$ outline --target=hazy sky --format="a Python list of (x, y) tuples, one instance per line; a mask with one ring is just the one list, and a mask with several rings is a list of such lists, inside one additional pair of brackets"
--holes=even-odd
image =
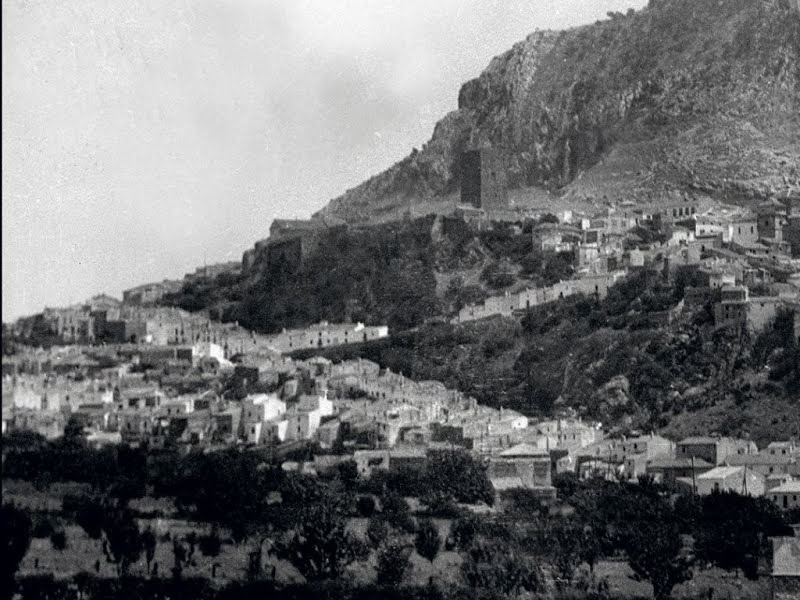
[(204, 263), (241, 259), (242, 252), (266, 235), (273, 217), (307, 217), (331, 199), (387, 167), (427, 141), (437, 120), (456, 107), (460, 84), (478, 75), (491, 59), (536, 29), (559, 29), (604, 18), (607, 11), (642, 7), (646, 0), (274, 0), (203, 1), (131, 0), (60, 2), (49, 0), (2, 0), (2, 321), (50, 307), (81, 301), (100, 291), (119, 296), (122, 289), (150, 281), (178, 277)]

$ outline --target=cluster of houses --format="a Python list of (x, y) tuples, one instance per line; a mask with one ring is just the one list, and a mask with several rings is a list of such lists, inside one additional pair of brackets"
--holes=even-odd
[(141, 344), (159, 346), (177, 345), (212, 344), (220, 346), (226, 359), (236, 355), (271, 349), (280, 352), (288, 352), (371, 341), (388, 337), (388, 326), (368, 326), (361, 323), (331, 323), (324, 321), (305, 328), (286, 330), (270, 335), (257, 334), (234, 323), (224, 323), (213, 320), (203, 313), (191, 313), (174, 307), (130, 305), (105, 295), (94, 297), (82, 304), (65, 308), (46, 308), (43, 313), (44, 320), (51, 333), (70, 344)]
[[(415, 381), (362, 358), (334, 363), (320, 356), (300, 361), (266, 346), (229, 358), (221, 345), (200, 340), (192, 345), (127, 344), (100, 346), (74, 346), (27, 351), (3, 360), (3, 432), (33, 430), (48, 438), (60, 437), (70, 419), (82, 425), (90, 443), (143, 445), (149, 448), (218, 448), (236, 444), (272, 450), (312, 443), (320, 449), (315, 458), (304, 463), (287, 463), (284, 467), (315, 473), (352, 459), (364, 477), (378, 470), (422, 467), (437, 448), (462, 448), (487, 462), (490, 480), (497, 492), (522, 487), (547, 497), (553, 496), (552, 475), (567, 471), (581, 476), (635, 479), (644, 474), (689, 493), (706, 494), (718, 489), (767, 497), (782, 508), (800, 507), (800, 447), (792, 441), (776, 441), (759, 451), (751, 441), (716, 437), (689, 438), (676, 442), (653, 434), (607, 439), (600, 424), (585, 422), (572, 416), (537, 423), (513, 410), (488, 408), (437, 381)], [(312, 347), (343, 342), (343, 337), (320, 340), (320, 329), (306, 331), (300, 342), (286, 333), (290, 343)], [(349, 326), (334, 331), (361, 339), (363, 328)]]
[[(686, 291), (687, 305), (694, 306), (711, 302), (717, 327), (744, 326), (756, 332), (762, 331), (784, 309), (794, 313), (800, 337), (800, 258), (791, 257), (800, 253), (800, 200), (788, 196), (784, 199), (766, 202), (753, 211), (734, 206), (691, 202), (687, 199), (653, 207), (629, 205), (607, 208), (590, 217), (566, 210), (557, 215), (558, 222), (539, 222), (532, 230), (534, 248), (544, 251), (572, 254), (575, 278), (547, 287), (521, 290), (488, 297), (483, 302), (465, 305), (451, 322), (460, 323), (496, 316), (520, 315), (529, 308), (575, 294), (604, 299), (610, 286), (639, 269), (653, 269), (674, 277), (681, 267), (697, 269), (700, 281)], [(643, 229), (657, 234), (654, 240), (645, 241), (639, 235)]]
[(689, 437), (677, 442), (655, 435), (628, 438), (603, 440), (582, 448), (577, 455), (577, 471), (582, 477), (601, 476), (634, 480), (643, 475), (651, 476), (655, 481), (669, 485), (688, 493), (707, 495), (715, 491), (731, 491), (746, 495), (767, 497), (785, 510), (800, 506), (800, 446), (794, 441), (775, 441), (760, 450), (753, 441), (719, 436), (703, 436)]
[(626, 276), (624, 270), (603, 274), (588, 274), (577, 278), (559, 282), (551, 286), (536, 288), (527, 288), (516, 293), (506, 293), (486, 298), (482, 303), (468, 304), (461, 309), (456, 317), (452, 319), (452, 323), (461, 323), (473, 321), (495, 316), (510, 316), (522, 314), (532, 307), (555, 301), (577, 294), (582, 294), (602, 299), (606, 297), (609, 288)]

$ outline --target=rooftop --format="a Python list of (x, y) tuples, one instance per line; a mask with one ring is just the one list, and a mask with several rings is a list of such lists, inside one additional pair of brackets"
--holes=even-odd
[(707, 472), (697, 476), (698, 479), (724, 479), (733, 476), (742, 474), (744, 468), (740, 466), (719, 466)]
[(795, 457), (788, 455), (782, 455), (763, 453), (755, 454), (731, 455), (725, 458), (725, 463), (731, 466), (754, 465), (770, 465), (789, 464), (795, 461)]
[(769, 493), (800, 493), (800, 480), (794, 480), (782, 484), (775, 488), (769, 491)]
[(648, 463), (648, 466), (652, 468), (710, 468), (714, 466), (701, 458), (696, 458), (693, 460), (690, 458), (678, 458), (665, 457), (654, 459)]
[(504, 457), (516, 457), (539, 456), (549, 457), (548, 452), (526, 443), (520, 443), (500, 453), (499, 456)]

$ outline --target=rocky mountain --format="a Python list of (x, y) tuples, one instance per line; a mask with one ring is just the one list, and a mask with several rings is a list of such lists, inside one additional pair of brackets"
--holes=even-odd
[(653, 201), (668, 195), (698, 195), (744, 203), (800, 186), (800, 0), (654, 0), (639, 12), (611, 13), (608, 20), (566, 31), (533, 33), (504, 54), (493, 59), (479, 77), (461, 86), (457, 109), (437, 123), (430, 142), (395, 165), (335, 199), (315, 216), (336, 216), (351, 222), (378, 220), (397, 215), (414, 205), (424, 207), (450, 197), (458, 190), (458, 156), (467, 146), (492, 145), (504, 152), (510, 186), (523, 190), (547, 189), (572, 198)]

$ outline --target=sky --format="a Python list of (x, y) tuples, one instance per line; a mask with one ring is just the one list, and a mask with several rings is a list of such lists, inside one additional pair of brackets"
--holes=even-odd
[(395, 163), (428, 140), (437, 121), (456, 107), (460, 84), (480, 74), (490, 60), (537, 29), (562, 29), (604, 18), (607, 12), (643, 7), (645, 0), (180, 0), (84, 0), (75, 3), (46, 0), (2, 0), (2, 319), (5, 323), (48, 306), (70, 305), (102, 292), (121, 297), (122, 290), (147, 282), (179, 278), (201, 265), (237, 259), (258, 240), (266, 237), (273, 218), (307, 218), (330, 200)]

